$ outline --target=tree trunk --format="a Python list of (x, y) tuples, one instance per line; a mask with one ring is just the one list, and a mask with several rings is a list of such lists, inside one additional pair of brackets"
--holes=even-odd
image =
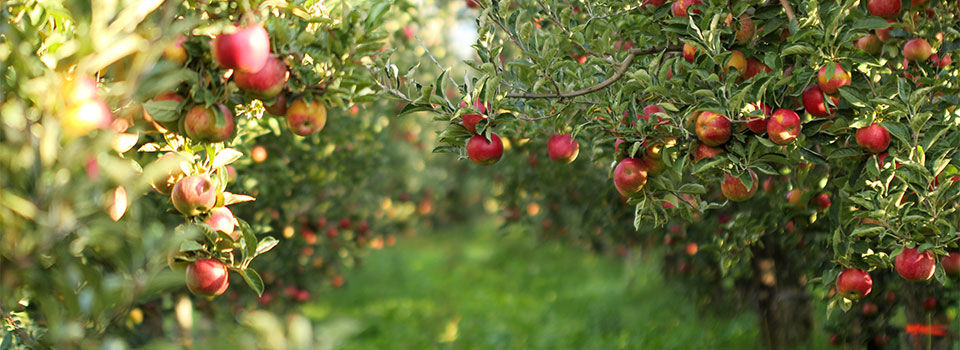
[(761, 330), (762, 341), (766, 349), (781, 349), (803, 344), (808, 340), (812, 327), (812, 309), (809, 301), (810, 296), (802, 282), (801, 276), (790, 268), (789, 262), (776, 259), (785, 256), (776, 251), (773, 244), (765, 244), (763, 248), (755, 248), (755, 253), (753, 261), (753, 276), (750, 284), (752, 291), (746, 295), (754, 297), (753, 304), (757, 312)]
[[(909, 332), (904, 335), (905, 349), (922, 350), (952, 350), (953, 339), (959, 336), (958, 331), (949, 329), (944, 312), (943, 300), (939, 300), (935, 296), (944, 294), (941, 286), (935, 282), (926, 283), (918, 282), (905, 282), (902, 293), (904, 302), (904, 310), (909, 330), (911, 324), (921, 332)], [(931, 328), (937, 328), (948, 333), (939, 336), (930, 334), (926, 330)], [(926, 305), (928, 297), (934, 300), (933, 305)]]

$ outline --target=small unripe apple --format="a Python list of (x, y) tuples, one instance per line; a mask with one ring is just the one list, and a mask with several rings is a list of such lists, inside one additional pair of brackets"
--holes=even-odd
[(947, 276), (956, 279), (960, 279), (960, 252), (955, 251), (949, 253), (941, 259), (941, 264)]
[(867, 4), (868, 10), (871, 15), (886, 18), (895, 18), (899, 16), (901, 9), (901, 2), (898, 0), (869, 0)]
[(194, 262), (187, 266), (186, 271), (186, 284), (189, 290), (195, 295), (207, 297), (213, 297), (223, 294), (229, 286), (229, 271), (226, 265), (217, 260), (209, 259), (201, 259)]
[(868, 53), (874, 55), (880, 53), (883, 44), (876, 34), (870, 34), (864, 36), (856, 41), (855, 47)]
[(209, 216), (203, 221), (215, 231), (222, 231), (234, 240), (239, 239), (239, 234), (235, 232), (235, 226), (237, 225), (237, 221), (229, 208), (225, 207), (219, 207), (210, 209)]
[(693, 63), (695, 58), (696, 48), (690, 44), (684, 43), (682, 51), (684, 59), (689, 62)]
[(485, 115), (477, 114), (466, 114), (461, 116), (462, 121), (464, 128), (471, 132), (473, 134), (477, 133), (476, 129), (476, 125), (481, 121), (487, 118)]
[(934, 53), (931, 46), (925, 39), (919, 38), (913, 39), (906, 42), (903, 48), (903, 56), (908, 60), (915, 62), (921, 62), (926, 60)]
[(786, 198), (788, 203), (792, 206), (796, 208), (802, 208), (800, 209), (806, 208), (806, 203), (803, 199), (803, 191), (799, 189), (793, 189), (787, 193)]
[(802, 122), (799, 116), (794, 111), (786, 109), (778, 109), (773, 114), (767, 123), (767, 132), (770, 139), (774, 143), (782, 145), (792, 143), (798, 136), (801, 131), (802, 126)]
[(738, 72), (736, 73), (737, 77), (741, 76), (746, 70), (747, 66), (747, 60), (744, 54), (736, 49), (731, 51), (732, 54), (725, 64), (724, 69), (724, 74), (727, 75), (731, 67), (736, 69)]
[(182, 171), (179, 165), (180, 161), (186, 160), (186, 158), (175, 152), (169, 152), (160, 156), (156, 162), (167, 162), (170, 166), (166, 168), (166, 172), (151, 181), (151, 185), (159, 194), (168, 195), (179, 180), (185, 176)]
[(275, 97), (281, 92), (289, 74), (285, 62), (271, 55), (261, 69), (253, 73), (241, 71), (236, 72), (234, 76), (234, 81), (239, 88), (253, 93), (262, 99), (269, 99)]
[(504, 147), (500, 137), (495, 133), (490, 133), (490, 138), (489, 142), (483, 135), (476, 135), (470, 138), (467, 144), (467, 153), (470, 159), (477, 164), (486, 166), (496, 163), (502, 156)]
[(929, 250), (919, 253), (917, 248), (904, 248), (903, 252), (896, 256), (895, 261), (895, 267), (899, 275), (905, 279), (912, 281), (925, 281), (930, 279), (934, 274), (936, 267), (936, 261), (931, 251)]
[(313, 101), (309, 102), (302, 99), (297, 99), (291, 103), (287, 109), (287, 125), (294, 134), (302, 136), (308, 136), (321, 131), (325, 126), (327, 119), (327, 112), (325, 106), (319, 101)]
[(262, 24), (256, 24), (241, 28), (237, 28), (232, 31), (226, 31), (217, 36), (213, 41), (213, 55), (218, 64), (225, 68), (245, 72), (257, 72), (261, 70), (268, 60), (270, 52), (269, 36)]
[(711, 146), (716, 146), (721, 145), (727, 142), (731, 135), (731, 123), (727, 117), (723, 115), (709, 111), (703, 111), (697, 118), (695, 126), (695, 130), (699, 140), (704, 144)]
[(836, 281), (836, 288), (838, 293), (848, 299), (855, 300), (859, 299), (867, 295), (871, 292), (873, 283), (871, 276), (865, 271), (853, 268), (848, 268), (841, 272)]
[(84, 136), (96, 129), (105, 129), (109, 128), (113, 120), (112, 113), (106, 104), (98, 98), (81, 101), (69, 108), (60, 115), (60, 123), (65, 135), (75, 137)]
[(890, 141), (890, 135), (888, 130), (884, 127), (875, 123), (872, 125), (858, 129), (856, 132), (855, 138), (858, 145), (865, 150), (875, 154), (883, 152), (889, 147)]
[(214, 107), (206, 108), (200, 105), (192, 107), (187, 113), (184, 120), (183, 128), (187, 136), (196, 141), (213, 143), (226, 141), (232, 136), (235, 129), (235, 124), (233, 114), (227, 107), (222, 104), (218, 104)]
[(839, 63), (835, 63), (833, 69), (832, 76), (828, 70), (831, 65), (829, 64), (825, 65), (819, 70), (817, 78), (818, 82), (818, 85), (823, 93), (830, 95), (836, 94), (839, 88), (839, 87), (849, 85), (851, 82), (851, 75), (843, 69)]
[(705, 144), (701, 143), (696, 147), (693, 152), (694, 161), (697, 162), (703, 159), (708, 158), (713, 158), (722, 153), (723, 149), (719, 148), (711, 147)]
[(622, 196), (631, 197), (637, 195), (643, 188), (647, 179), (647, 172), (646, 165), (640, 160), (636, 158), (623, 158), (617, 165), (613, 173), (614, 184), (616, 188)]
[(559, 163), (566, 164), (575, 160), (579, 152), (579, 145), (576, 140), (572, 138), (572, 136), (568, 134), (556, 135), (550, 137), (547, 144), (548, 152), (549, 157), (554, 161)]
[(801, 97), (804, 108), (806, 112), (814, 116), (821, 117), (826, 117), (831, 115), (831, 112), (825, 100), (825, 95), (817, 85), (811, 85), (803, 90)]
[(162, 53), (163, 57), (172, 62), (182, 65), (188, 60), (188, 54), (182, 44), (186, 41), (186, 37), (182, 35), (179, 35), (169, 44), (165, 47)]
[(171, 192), (171, 200), (174, 207), (181, 213), (186, 216), (195, 216), (207, 211), (213, 207), (216, 203), (217, 197), (217, 193), (216, 189), (212, 183), (206, 176), (192, 175), (180, 179), (173, 188)]
[(743, 201), (752, 198), (758, 189), (759, 182), (757, 176), (753, 170), (747, 170), (752, 180), (752, 186), (748, 189), (740, 178), (728, 173), (725, 174), (721, 186), (721, 191), (726, 198), (733, 201)]

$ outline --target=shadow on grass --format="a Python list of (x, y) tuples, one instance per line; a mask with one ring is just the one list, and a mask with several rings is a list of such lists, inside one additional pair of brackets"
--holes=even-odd
[(750, 312), (727, 319), (701, 315), (680, 290), (663, 282), (656, 256), (634, 259), (627, 269), (624, 261), (556, 243), (539, 242), (528, 233), (518, 232), (502, 235), (491, 222), (402, 240), (396, 246), (372, 253), (363, 267), (345, 276), (347, 283), (343, 288), (320, 295), (318, 301), (304, 307), (303, 312), (317, 321), (333, 324), (347, 320), (360, 322), (360, 331), (339, 347), (346, 349), (426, 349), (430, 348), (483, 349), (637, 349), (752, 349), (757, 347), (756, 319)]

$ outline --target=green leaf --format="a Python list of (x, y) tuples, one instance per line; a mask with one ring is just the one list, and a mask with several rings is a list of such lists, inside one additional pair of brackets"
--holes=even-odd
[(159, 122), (170, 122), (178, 120), (180, 118), (179, 107), (180, 102), (173, 100), (157, 101), (151, 100), (144, 103), (143, 105), (150, 117)]
[(884, 121), (880, 124), (885, 127), (890, 133), (892, 135), (902, 143), (905, 145), (912, 145), (910, 138), (910, 133), (906, 126), (900, 123), (889, 121)]
[(869, 16), (858, 20), (851, 25), (851, 29), (862, 29), (869, 30), (880, 29), (884, 29), (890, 27), (890, 23), (888, 23), (885, 19), (878, 17), (873, 16)]
[(258, 256), (274, 248), (279, 242), (278, 240), (271, 236), (266, 236), (258, 242), (255, 254), (254, 256)]
[(814, 48), (801, 44), (797, 44), (786, 48), (781, 51), (781, 57), (785, 57), (791, 55), (808, 55), (812, 54), (816, 52)]
[(261, 296), (264, 290), (264, 283), (260, 275), (252, 268), (247, 268), (239, 271), (247, 285), (257, 293), (258, 297)]
[(696, 194), (706, 194), (706, 189), (703, 185), (695, 183), (688, 183), (681, 186), (677, 191), (681, 193)]

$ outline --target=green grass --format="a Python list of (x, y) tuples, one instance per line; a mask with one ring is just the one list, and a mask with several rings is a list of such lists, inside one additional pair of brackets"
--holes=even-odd
[(339, 290), (327, 292), (303, 310), (308, 316), (333, 328), (339, 324), (354, 324), (355, 333), (339, 345), (345, 349), (617, 349), (621, 348), (672, 349), (751, 349), (757, 347), (756, 318), (749, 312), (726, 320), (700, 314), (681, 290), (664, 283), (660, 276), (657, 257), (643, 257), (628, 266), (618, 259), (594, 255), (578, 248), (556, 243), (537, 242), (529, 233), (518, 232), (502, 235), (490, 223), (451, 231), (400, 239), (397, 245), (371, 254), (364, 266), (346, 275), (347, 284)]

